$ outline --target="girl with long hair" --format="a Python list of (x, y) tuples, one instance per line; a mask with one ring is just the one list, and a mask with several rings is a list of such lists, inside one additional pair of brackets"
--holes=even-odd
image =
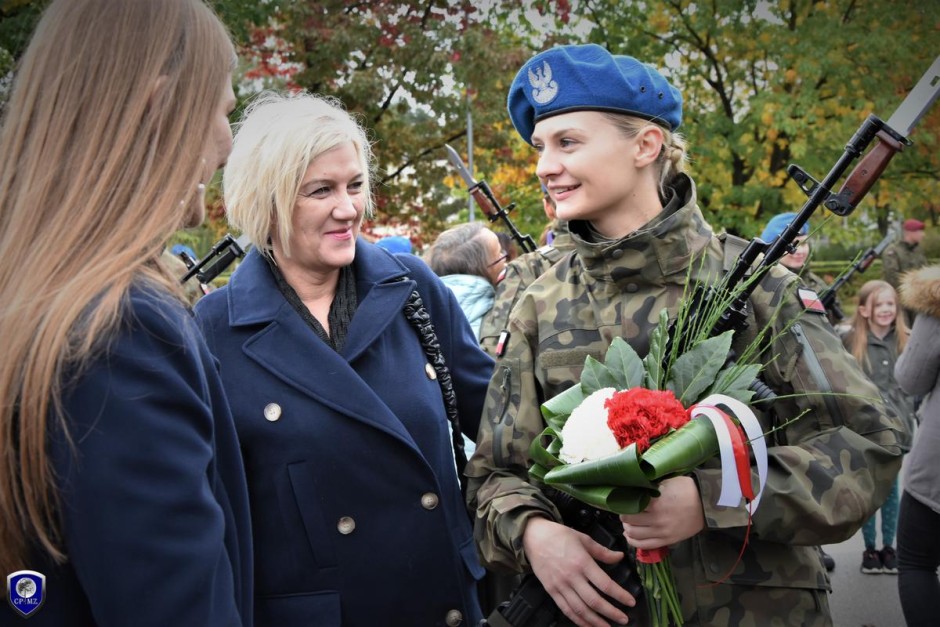
[(5, 261), (0, 268), (0, 332), (4, 345), (0, 374), (0, 574), (16, 573), (21, 602), (0, 611), (30, 615), (33, 624), (238, 625), (251, 621), (251, 551), (245, 479), (231, 418), (212, 359), (186, 308), (178, 282), (158, 260), (166, 241), (176, 229), (200, 224), (204, 216), (204, 187), (232, 149), (228, 115), (236, 104), (230, 81), (235, 51), (223, 24), (201, 0), (55, 0), (46, 10), (21, 61), (0, 132), (0, 245)]
[[(849, 330), (844, 337), (844, 344), (878, 388), (884, 400), (912, 430), (914, 411), (908, 396), (900, 388), (895, 378), (894, 370), (897, 359), (907, 344), (909, 331), (903, 315), (899, 315), (900, 305), (897, 292), (892, 285), (882, 280), (871, 280), (862, 285), (857, 296), (858, 304)], [(898, 574), (897, 557), (894, 545), (898, 518), (899, 488), (897, 478), (880, 510), (883, 547), (876, 550), (876, 513), (864, 523), (862, 530), (865, 547), (860, 568), (861, 572), (867, 574)]]

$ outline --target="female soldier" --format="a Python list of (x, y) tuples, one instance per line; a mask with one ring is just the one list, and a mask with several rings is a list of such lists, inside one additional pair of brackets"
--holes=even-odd
[[(675, 313), (690, 272), (693, 281), (708, 280), (729, 266), (722, 245), (697, 208), (693, 181), (683, 172), (684, 144), (675, 132), (681, 121), (681, 95), (656, 70), (627, 56), (613, 56), (598, 45), (560, 46), (536, 55), (520, 69), (510, 89), (508, 107), (515, 129), (539, 151), (537, 174), (556, 202), (559, 219), (567, 220), (576, 249), (530, 286), (512, 315), (508, 350), (498, 363), (488, 393), (476, 453), (468, 466), (469, 500), (476, 513), (476, 536), (485, 564), (506, 569), (531, 569), (567, 617), (578, 625), (603, 625), (628, 618), (601, 595), (629, 604), (634, 600), (594, 561), (615, 562), (623, 557), (560, 523), (559, 511), (543, 491), (527, 479), (529, 443), (544, 429), (539, 404), (578, 382), (586, 355), (602, 359), (613, 337), (622, 336), (643, 356), (661, 308)], [(641, 514), (622, 517), (626, 540), (636, 548), (670, 547), (684, 617), (693, 624), (830, 624), (826, 594), (827, 580), (815, 545), (841, 541), (851, 536), (883, 500), (900, 466), (899, 421), (884, 412), (876, 391), (844, 349), (821, 313), (804, 312), (795, 275), (773, 267), (752, 295), (751, 331), (772, 323), (775, 339), (767, 353), (765, 377), (780, 395), (771, 414), (760, 416), (765, 431), (806, 409), (810, 412), (771, 437), (769, 478), (740, 561), (749, 514), (745, 508), (716, 507), (721, 475), (716, 462), (660, 484), (662, 494)], [(755, 339), (741, 332), (735, 340), (738, 350)], [(825, 398), (808, 392), (845, 393)], [(798, 324), (783, 330), (798, 315)]]
[(57, 0), (48, 7), (22, 60), (0, 136), (0, 303), (0, 332), (5, 348), (0, 370), (0, 567), (16, 597), (0, 609), (0, 624), (13, 624), (15, 611), (30, 618), (30, 625), (232, 626), (252, 623), (252, 557), (246, 483), (231, 415), (213, 359), (187, 309), (177, 279), (159, 260), (167, 240), (178, 228), (200, 224), (204, 216), (204, 185), (227, 158), (232, 139), (228, 116), (235, 104), (231, 74), (236, 54), (223, 25), (201, 0)]

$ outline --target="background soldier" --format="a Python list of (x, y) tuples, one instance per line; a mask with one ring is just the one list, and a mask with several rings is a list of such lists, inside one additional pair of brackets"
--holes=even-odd
[[(808, 261), (810, 254), (810, 245), (808, 240), (809, 230), (809, 224), (804, 224), (794, 241), (795, 251), (790, 254), (783, 255), (779, 262), (800, 277), (803, 284), (820, 295), (824, 293), (828, 286), (825, 280), (811, 270)], [(760, 236), (765, 242), (770, 243), (779, 236), (796, 215), (795, 213), (784, 213), (776, 215), (768, 222)], [(827, 309), (827, 317), (834, 326), (842, 320), (836, 312), (841, 312), (841, 306), (836, 296), (832, 307)]]
[(497, 283), (494, 305), (484, 318), (480, 330), (480, 342), (483, 349), (492, 356), (496, 355), (500, 335), (508, 326), (510, 312), (527, 287), (552, 266), (564, 257), (573, 247), (566, 223), (557, 219), (555, 213), (554, 203), (546, 191), (543, 195), (543, 208), (550, 222), (546, 233), (551, 235), (551, 241), (532, 252), (521, 255), (507, 265)]
[[(908, 219), (903, 222), (902, 239), (891, 244), (882, 255), (884, 279), (898, 291), (903, 273), (927, 266), (927, 259), (920, 246), (925, 233), (925, 223), (916, 219)], [(905, 321), (910, 329), (913, 324), (915, 311), (904, 308)]]

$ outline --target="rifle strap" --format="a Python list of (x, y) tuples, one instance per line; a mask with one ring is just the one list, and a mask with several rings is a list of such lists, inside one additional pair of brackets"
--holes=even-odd
[(414, 289), (403, 308), (404, 317), (415, 330), (427, 358), (434, 370), (441, 389), (448, 421), (451, 426), (454, 454), (461, 491), (465, 494), (466, 484), (464, 473), (467, 461), (453, 381), (444, 357), (436, 332), (418, 291)]

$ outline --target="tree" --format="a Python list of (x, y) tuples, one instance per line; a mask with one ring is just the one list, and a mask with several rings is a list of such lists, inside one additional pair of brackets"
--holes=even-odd
[[(685, 99), (683, 132), (690, 141), (692, 164), (703, 209), (714, 224), (741, 235), (753, 236), (772, 214), (801, 207), (806, 197), (785, 173), (788, 163), (796, 162), (819, 180), (826, 174), (865, 117), (873, 112), (887, 118), (936, 56), (935, 29), (940, 20), (940, 3), (923, 3), (917, 8), (905, 2), (817, 2), (794, 0), (771, 3), (752, 0), (714, 0), (707, 5), (681, 0), (630, 3), (628, 7), (611, 0), (584, 0), (579, 8), (594, 24), (588, 39), (607, 46), (612, 52), (630, 54), (658, 66), (682, 89)], [(916, 130), (914, 148), (896, 157), (860, 210), (886, 228), (889, 214), (919, 215), (926, 202), (937, 196), (940, 153), (937, 149), (940, 112), (934, 111)], [(836, 219), (823, 230), (834, 240), (859, 233), (831, 227), (844, 221)]]

